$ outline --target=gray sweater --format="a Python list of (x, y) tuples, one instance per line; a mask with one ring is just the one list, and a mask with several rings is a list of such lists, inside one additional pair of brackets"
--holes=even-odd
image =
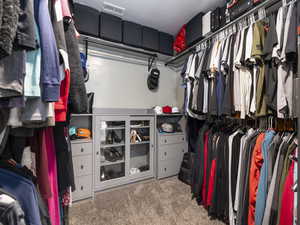
[(2, 58), (11, 54), (13, 48), (13, 44), (16, 34), (18, 24), (20, 9), (19, 0), (0, 0), (0, 53), (0, 58)]

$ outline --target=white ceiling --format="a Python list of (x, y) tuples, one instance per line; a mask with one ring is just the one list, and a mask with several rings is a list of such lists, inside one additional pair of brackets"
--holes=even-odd
[(193, 16), (200, 12), (206, 12), (213, 9), (218, 6), (224, 5), (225, 0), (75, 0), (75, 2), (79, 2), (83, 4), (92, 6), (102, 12), (103, 6), (103, 2), (107, 2), (125, 8), (123, 19), (134, 22), (157, 29), (161, 31), (176, 35), (183, 24), (187, 23)]

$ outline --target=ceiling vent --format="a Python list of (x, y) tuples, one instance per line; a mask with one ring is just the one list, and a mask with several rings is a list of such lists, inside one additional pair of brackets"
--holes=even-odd
[(103, 11), (109, 14), (111, 14), (121, 17), (124, 15), (125, 8), (117, 6), (113, 4), (106, 2), (102, 3), (104, 4), (103, 7)]

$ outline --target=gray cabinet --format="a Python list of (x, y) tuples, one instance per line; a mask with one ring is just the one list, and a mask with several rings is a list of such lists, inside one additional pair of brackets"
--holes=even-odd
[[(187, 144), (184, 132), (180, 131), (181, 132), (167, 133), (161, 132), (157, 129), (157, 155), (156, 153), (157, 158), (156, 162), (157, 168), (156, 175), (158, 179), (160, 179), (176, 175), (179, 173), (180, 168), (182, 161), (184, 153), (187, 152)], [(158, 127), (163, 123), (171, 123), (175, 124), (181, 119), (182, 115), (157, 115), (157, 127)]]
[[(91, 138), (72, 140), (71, 143), (73, 161), (73, 165), (75, 178), (75, 183), (76, 189), (72, 196), (73, 200), (76, 201), (84, 199), (93, 197), (93, 136), (89, 137)], [(92, 114), (83, 114), (81, 115), (72, 115), (71, 120), (70, 126), (73, 126), (77, 128), (84, 128), (88, 129), (92, 131)]]
[(95, 190), (99, 191), (144, 179), (154, 177), (154, 142), (154, 116), (124, 115), (103, 115), (99, 114), (94, 116), (94, 132), (95, 136), (94, 147), (94, 182)]

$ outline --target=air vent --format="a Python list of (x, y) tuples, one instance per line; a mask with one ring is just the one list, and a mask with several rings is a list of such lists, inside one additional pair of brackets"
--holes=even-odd
[(120, 7), (110, 3), (106, 2), (104, 2), (103, 7), (103, 11), (107, 13), (115, 15), (121, 17), (124, 15), (125, 8)]

